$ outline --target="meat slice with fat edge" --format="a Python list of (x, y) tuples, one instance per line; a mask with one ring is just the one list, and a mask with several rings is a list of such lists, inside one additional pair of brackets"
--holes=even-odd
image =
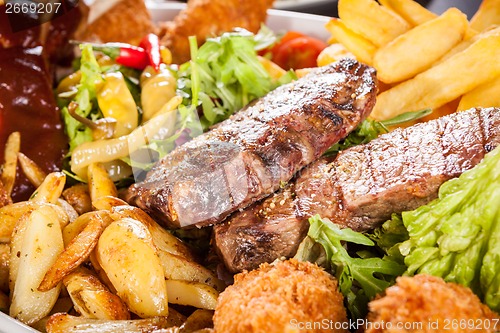
[(367, 144), (354, 147), (341, 152), (334, 160), (321, 159), (311, 165), (282, 190), (242, 211), (232, 215), (225, 223), (214, 227), (214, 237), (217, 250), (228, 269), (233, 272), (257, 268), (261, 262), (273, 262), (276, 258), (293, 256), (308, 230), (308, 218), (317, 214), (342, 226), (361, 231), (373, 229), (390, 218), (391, 214), (415, 209), (437, 198), (438, 190), (442, 183), (470, 169), (480, 162), (486, 153), (492, 150), (500, 144), (500, 108), (473, 109), (394, 131), (383, 135)]
[(246, 207), (278, 190), (281, 184), (290, 180), (296, 172), (320, 157), (330, 146), (348, 135), (371, 111), (375, 102), (377, 86), (375, 69), (351, 59), (345, 59), (328, 66), (319, 68), (301, 79), (280, 87), (250, 105), (208, 132), (177, 148), (154, 166), (144, 181), (132, 185), (127, 192), (128, 201), (142, 208), (169, 227), (175, 228), (215, 224), (220, 222), (233, 212)]

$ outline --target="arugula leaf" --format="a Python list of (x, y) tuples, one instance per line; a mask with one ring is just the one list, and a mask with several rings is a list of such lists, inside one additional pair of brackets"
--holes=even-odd
[(344, 242), (371, 247), (375, 246), (374, 242), (364, 235), (348, 228), (342, 229), (337, 225), (327, 219), (323, 219), (318, 215), (309, 218), (310, 227), (308, 236), (323, 246), (328, 260), (331, 264), (332, 271), (334, 272), (339, 282), (340, 291), (343, 293), (347, 301), (347, 306), (353, 318), (363, 318), (366, 314), (366, 305), (368, 301), (394, 283), (395, 277), (400, 275), (405, 271), (406, 266), (386, 258), (372, 257), (361, 258), (360, 256), (352, 257), (344, 246)]

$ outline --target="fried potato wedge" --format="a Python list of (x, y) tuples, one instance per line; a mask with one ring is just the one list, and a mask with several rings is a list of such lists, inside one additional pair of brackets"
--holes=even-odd
[(116, 320), (94, 319), (72, 316), (68, 314), (59, 313), (50, 317), (46, 325), (47, 333), (86, 333), (90, 332), (109, 333), (123, 332), (134, 333), (163, 332), (163, 330), (173, 326), (167, 317), (156, 317), (144, 319), (130, 320)]
[(8, 244), (0, 244), (0, 291), (7, 293), (9, 292), (9, 271), (10, 251), (10, 245)]
[(463, 95), (458, 106), (457, 110), (460, 111), (467, 110), (474, 107), (500, 107), (500, 75), (498, 77), (479, 86)]
[(47, 291), (53, 288), (82, 263), (86, 260), (96, 245), (104, 229), (104, 223), (96, 213), (95, 218), (91, 218), (81, 232), (69, 242), (63, 252), (58, 256), (56, 260), (48, 270), (38, 288), (39, 291)]
[(21, 235), (22, 246), (21, 245), (17, 276), (13, 292), (12, 301), (9, 313), (13, 317), (28, 325), (38, 321), (49, 313), (58, 298), (61, 284), (48, 291), (42, 292), (37, 290), (38, 286), (49, 268), (55, 261), (57, 257), (64, 249), (62, 234), (57, 215), (51, 206), (44, 205), (32, 212), (29, 216), (26, 227)]
[(417, 74), (430, 68), (438, 60), (463, 39), (466, 30), (468, 26), (467, 16), (455, 8), (451, 8), (440, 16), (434, 19), (420, 25), (397, 37), (388, 44), (378, 50), (373, 59), (373, 64), (377, 71), (377, 75), (382, 82), (389, 83), (399, 82), (413, 77)]
[(19, 132), (14, 132), (9, 135), (5, 146), (4, 157), (4, 163), (0, 178), (8, 195), (12, 193), (16, 176), (17, 160), (17, 156), (20, 150), (21, 141), (21, 137)]
[(326, 25), (326, 29), (332, 34), (332, 38), (339, 43), (345, 46), (345, 48), (353, 54), (358, 60), (367, 64), (372, 64), (373, 58), (377, 48), (374, 44), (367, 39), (361, 35), (355, 32), (346, 26), (340, 19), (332, 18)]
[(495, 78), (500, 74), (500, 35), (489, 35), (478, 40), (468, 48), (409, 80), (402, 83), (378, 95), (376, 104), (370, 116), (377, 120), (389, 119), (404, 112), (421, 110), (428, 108), (437, 108), (472, 90), (478, 86)]
[(215, 274), (205, 267), (195, 262), (168, 252), (162, 250), (158, 250), (158, 254), (162, 265), (165, 277), (170, 280), (179, 280), (193, 282), (203, 283), (219, 291), (223, 290), (225, 286), (224, 282), (218, 279)]
[(401, 17), (413, 27), (417, 26), (433, 19), (438, 16), (421, 5), (417, 1), (411, 0), (378, 0), (382, 5), (393, 10), (397, 14)]
[(22, 216), (20, 216), (16, 223), (12, 234), (12, 238), (10, 244), (9, 271), (9, 289), (11, 293), (14, 291), (18, 273), (21, 254), (21, 250), (23, 246), (23, 239), (28, 223), (30, 216), (32, 211), (24, 213)]
[(130, 310), (143, 318), (168, 315), (168, 306), (167, 289), (162, 266), (157, 254), (151, 235), (146, 227), (141, 222), (128, 218), (123, 218), (112, 223), (105, 229), (100, 238), (96, 250), (96, 258), (116, 290), (118, 295), (128, 306)]
[(26, 177), (30, 182), (33, 186), (38, 187), (42, 184), (47, 175), (36, 163), (25, 155), (23, 153), (19, 152), (17, 156), (18, 161), (21, 168)]
[(471, 28), (472, 28), (478, 31), (482, 31), (494, 25), (500, 25), (500, 0), (482, 0), (481, 4), (478, 10), (472, 18), (470, 22)]
[(90, 221), (95, 220), (99, 221), (102, 225), (104, 230), (110, 223), (114, 221), (110, 215), (107, 211), (92, 211), (79, 216), (76, 220), (70, 223), (64, 227), (63, 232), (63, 238), (65, 246), (68, 246), (72, 240), (76, 237), (86, 228)]
[(63, 282), (73, 302), (76, 311), (86, 318), (106, 319), (115, 320), (123, 320), (130, 319), (130, 314), (125, 303), (117, 296), (112, 293), (89, 271), (83, 268), (79, 268), (64, 278)]
[(91, 163), (88, 168), (88, 180), (90, 196), (92, 203), (100, 197), (109, 196), (117, 197), (117, 191), (116, 187), (111, 179), (108, 174), (104, 166), (100, 163)]
[(198, 309), (192, 313), (182, 325), (180, 329), (182, 333), (186, 333), (195, 332), (199, 330), (213, 327), (213, 322), (212, 318), (213, 318), (214, 311), (202, 309)]
[(350, 29), (366, 38), (378, 47), (384, 46), (398, 36), (404, 33), (410, 29), (410, 24), (394, 12), (387, 8), (380, 5), (375, 0), (338, 0), (338, 13), (340, 18), (345, 24)]
[(166, 280), (167, 290), (169, 297), (169, 302), (174, 304), (187, 305), (202, 309), (214, 310), (217, 304), (218, 293), (214, 288), (202, 283), (185, 281), (173, 280)]
[(116, 220), (123, 218), (131, 218), (141, 222), (142, 224), (146, 226), (152, 237), (154, 245), (159, 249), (188, 259), (188, 260), (195, 261), (195, 259), (189, 248), (186, 244), (163, 228), (146, 213), (138, 207), (128, 206), (117, 206), (112, 208), (111, 216)]
[(126, 206), (129, 204), (128, 203), (121, 199), (116, 197), (110, 196), (102, 196), (92, 202), (92, 206), (93, 205), (95, 209), (100, 210), (111, 211), (113, 207), (122, 206)]
[(35, 191), (32, 195), (29, 200), (34, 202), (49, 203), (55, 204), (60, 197), (64, 188), (66, 180), (66, 175), (61, 172), (55, 172), (48, 174), (42, 183)]
[(80, 215), (92, 211), (92, 204), (89, 193), (89, 189), (88, 185), (84, 184), (78, 184), (68, 188), (63, 191), (62, 195), (64, 198)]
[(10, 302), (9, 298), (4, 292), (0, 291), (0, 311), (5, 313), (8, 312), (10, 304)]

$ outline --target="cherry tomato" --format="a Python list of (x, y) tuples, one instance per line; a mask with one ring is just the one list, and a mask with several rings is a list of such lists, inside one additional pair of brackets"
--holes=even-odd
[(264, 49), (259, 52), (259, 55), (264, 56), (269, 53), (270, 53), (272, 57), (278, 50), (282, 45), (290, 40), (300, 37), (305, 37), (305, 35), (299, 32), (293, 31), (288, 31), (288, 32), (284, 34), (278, 42), (271, 47), (269, 48)]
[(312, 67), (316, 67), (317, 65), (316, 59), (323, 49), (327, 47), (326, 43), (316, 38), (305, 36), (301, 36), (289, 40), (280, 45), (275, 52), (273, 52), (272, 60), (281, 67), (286, 70), (291, 69), (298, 69)]

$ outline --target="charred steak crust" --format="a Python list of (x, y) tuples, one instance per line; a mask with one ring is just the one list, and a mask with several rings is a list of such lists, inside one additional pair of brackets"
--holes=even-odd
[(276, 191), (282, 182), (288, 182), (297, 171), (317, 159), (334, 143), (343, 138), (365, 118), (374, 106), (376, 94), (376, 74), (374, 69), (347, 58), (329, 66), (323, 67), (290, 84), (279, 87), (210, 131), (179, 147), (155, 165), (144, 181), (130, 187), (127, 194), (128, 201), (144, 209), (170, 227), (202, 226), (219, 223), (231, 213), (267, 196)]
[(385, 134), (365, 145), (357, 146), (342, 152), (331, 162), (322, 159), (312, 164), (288, 186), (274, 195), (235, 214), (226, 222), (214, 227), (214, 235), (217, 251), (229, 269), (234, 272), (253, 269), (263, 262), (271, 262), (277, 258), (293, 256), (309, 227), (307, 219), (314, 214), (318, 214), (342, 226), (361, 231), (373, 229), (390, 218), (391, 214), (415, 209), (435, 199), (441, 184), (447, 180), (457, 177), (480, 162), (486, 153), (492, 150), (500, 144), (500, 108), (473, 109)]

